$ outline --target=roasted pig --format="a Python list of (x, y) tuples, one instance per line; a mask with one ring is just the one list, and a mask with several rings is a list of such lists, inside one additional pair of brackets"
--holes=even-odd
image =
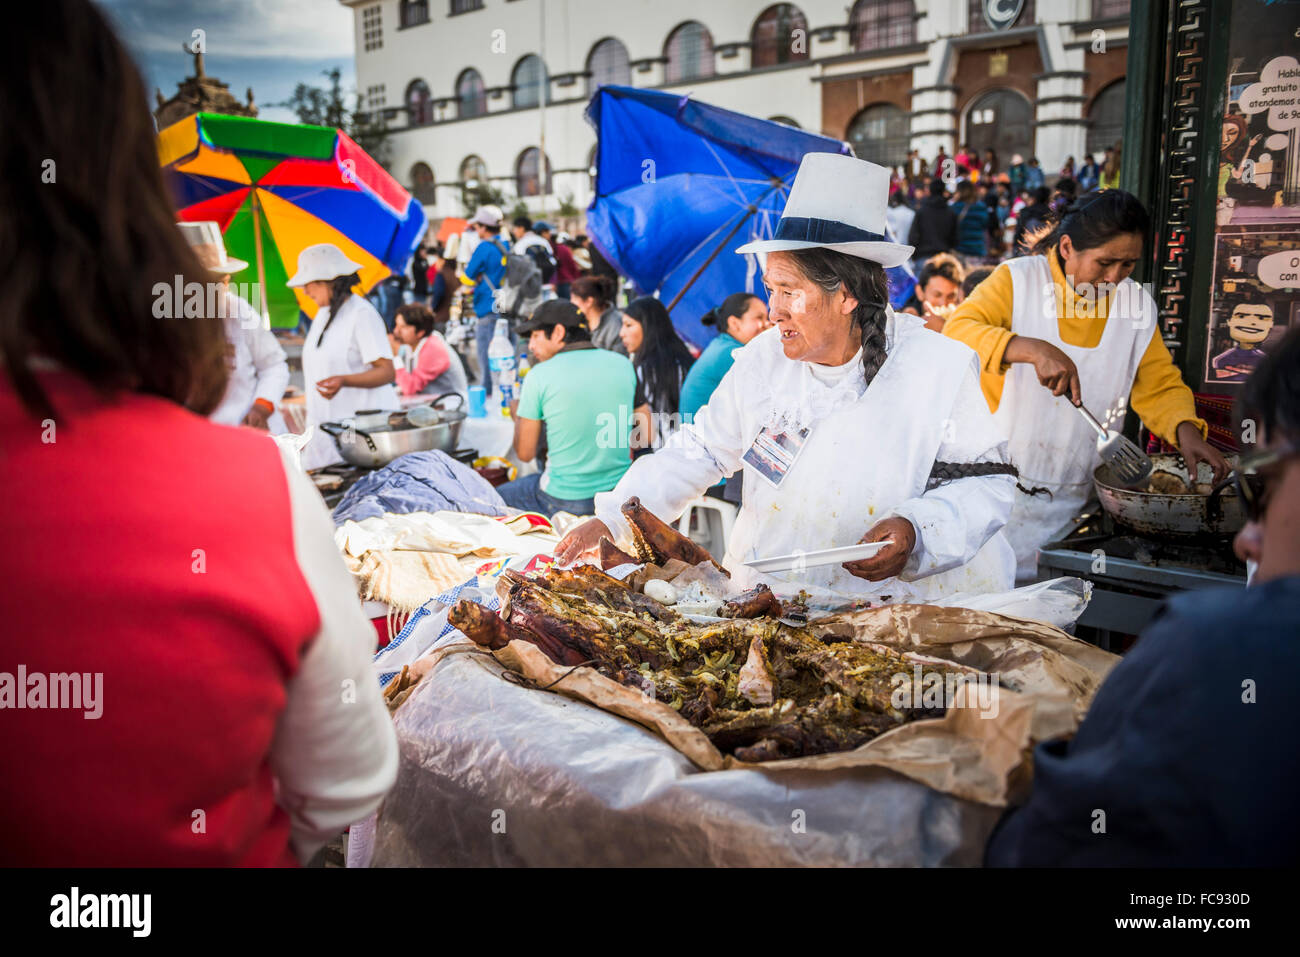
[[(892, 701), (899, 674), (911, 679), (913, 660), (882, 646), (839, 640), (824, 641), (806, 627), (791, 627), (771, 618), (741, 618), (696, 625), (588, 565), (568, 571), (549, 570), (531, 578), (507, 571), (497, 588), (504, 596), (501, 616), (463, 601), (453, 608), (450, 621), (476, 643), (493, 650), (514, 639), (529, 640), (560, 665), (586, 663), (607, 677), (659, 699), (705, 733), (719, 749), (749, 762), (850, 749), (910, 719), (942, 716), (943, 708), (897, 708)], [(943, 672), (945, 664), (928, 660), (925, 667)]]

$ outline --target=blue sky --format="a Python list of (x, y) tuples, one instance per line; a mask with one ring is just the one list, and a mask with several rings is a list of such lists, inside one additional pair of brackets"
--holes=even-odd
[(181, 50), (198, 28), (206, 34), (205, 72), (228, 84), (232, 94), (243, 103), (246, 88), (251, 86), (263, 120), (297, 121), (290, 111), (268, 105), (286, 100), (298, 82), (326, 84), (322, 72), (336, 66), (341, 69), (344, 88), (350, 92), (355, 85), (352, 11), (333, 0), (102, 0), (96, 0), (112, 19), (122, 40), (128, 45), (145, 77), (152, 109), (154, 87), (161, 88), (164, 98), (172, 97), (180, 80), (193, 74), (193, 58)]

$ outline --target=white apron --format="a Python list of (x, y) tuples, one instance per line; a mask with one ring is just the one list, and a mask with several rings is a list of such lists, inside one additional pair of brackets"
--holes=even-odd
[(392, 352), (382, 318), (370, 303), (354, 293), (344, 304), (322, 341), (322, 334), (330, 316), (330, 307), (321, 307), (312, 323), (302, 350), (307, 427), (315, 433), (301, 455), (303, 468), (308, 470), (343, 461), (333, 438), (317, 428), (321, 423), (337, 421), (351, 416), (360, 410), (396, 410), (400, 408), (399, 397), (392, 383), (373, 388), (342, 387), (332, 399), (325, 399), (315, 388), (315, 383), (327, 377), (363, 372), (370, 368), (370, 363), (381, 358), (392, 359)]
[[(1065, 396), (1057, 397), (1039, 383), (1034, 367), (1028, 363), (1014, 363), (1008, 370), (995, 420), (1008, 436), (1011, 461), (1020, 471), (1019, 484), (1027, 488), (1047, 487), (1053, 496), (1018, 494), (1005, 532), (1016, 553), (1018, 579), (1037, 577), (1037, 551), (1079, 513), (1093, 491), (1093, 471), (1101, 463), (1096, 451), (1097, 434)], [(1088, 348), (1067, 344), (1060, 335), (1050, 267), (1045, 256), (1028, 256), (1008, 261), (1013, 279), (1012, 334), (1048, 341), (1069, 356), (1079, 370), (1082, 403), (1107, 427), (1120, 430), (1137, 370), (1156, 330), (1156, 304), (1132, 279), (1125, 280), (1112, 298), (1105, 328), (1097, 347)]]
[[(951, 502), (951, 512), (939, 506), (937, 523), (918, 531), (918, 552), (923, 541), (965, 563), (942, 572), (870, 582), (852, 575), (838, 564), (760, 575), (743, 564), (751, 559), (856, 544), (873, 525), (922, 496), (937, 454), (964, 462), (1005, 445), (980, 393), (973, 352), (924, 328), (920, 318), (891, 314), (887, 335), (888, 357), (865, 392), (860, 371), (829, 389), (814, 382), (806, 364), (784, 358), (777, 329), (762, 333), (735, 354), (737, 360), (705, 407), (659, 451), (635, 462), (614, 491), (596, 495), (596, 514), (613, 530), (624, 528), (617, 509), (633, 494), (665, 520), (675, 519), (685, 505), (716, 478), (716, 467), (727, 473), (764, 426), (812, 429), (779, 489), (772, 486), (754, 467), (744, 463), (744, 500), (722, 558), (737, 588), (749, 588), (761, 578), (782, 595), (807, 590), (817, 603), (836, 604), (857, 599), (894, 602), (936, 600), (959, 593), (1004, 592), (1012, 587), (1014, 560), (1009, 544), (997, 533), (1009, 513), (1010, 493), (989, 495), (990, 484), (1002, 486), (1006, 479), (971, 478), (954, 481), (925, 500)], [(903, 515), (917, 525), (917, 514)]]
[[(912, 316), (898, 316), (891, 331), (911, 333), (891, 337), (888, 357), (858, 401), (841, 404), (818, 420), (781, 488), (774, 488), (752, 466), (744, 465), (744, 499), (723, 560), (738, 587), (749, 588), (761, 580), (782, 595), (807, 590), (814, 598), (839, 602), (860, 598), (879, 602), (932, 601), (958, 594), (1003, 592), (1013, 587), (1011, 549), (1003, 535), (995, 535), (962, 566), (909, 582), (896, 577), (873, 583), (853, 575), (837, 564), (759, 575), (743, 563), (758, 558), (856, 544), (873, 524), (893, 514), (892, 506), (922, 494), (944, 435), (944, 421), (955, 402), (962, 372), (960, 361), (938, 376), (937, 356), (924, 349), (943, 343)], [(788, 368), (798, 370), (801, 364), (788, 361)]]

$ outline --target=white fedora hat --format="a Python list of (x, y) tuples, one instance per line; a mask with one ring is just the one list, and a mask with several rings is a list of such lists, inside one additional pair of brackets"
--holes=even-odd
[(228, 256), (224, 244), (219, 224), (214, 221), (177, 222), (178, 228), (194, 251), (201, 264), (215, 276), (223, 276), (238, 272), (248, 267), (249, 263)]
[(310, 246), (302, 250), (298, 258), (297, 273), (285, 284), (290, 287), (301, 287), (312, 281), (328, 281), (341, 276), (347, 276), (360, 271), (363, 267), (358, 263), (351, 261), (335, 244), (323, 243)]
[(841, 154), (814, 152), (803, 157), (773, 237), (769, 239), (756, 238), (735, 250), (738, 254), (826, 248), (891, 267), (901, 265), (913, 256), (914, 247), (889, 241), (886, 234), (886, 214), (891, 172), (882, 166)]

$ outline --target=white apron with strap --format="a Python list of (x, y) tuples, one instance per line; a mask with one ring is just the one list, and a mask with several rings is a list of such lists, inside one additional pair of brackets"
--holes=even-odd
[(301, 356), (308, 427), (314, 434), (301, 456), (303, 468), (310, 470), (343, 461), (333, 438), (317, 428), (323, 422), (335, 422), (352, 416), (361, 410), (397, 410), (401, 404), (393, 384), (367, 388), (344, 386), (329, 400), (321, 396), (314, 384), (327, 377), (365, 372), (376, 359), (393, 357), (382, 318), (370, 303), (354, 293), (343, 303), (334, 322), (329, 322), (329, 306), (320, 309), (307, 334)]
[[(1093, 471), (1101, 463), (1096, 451), (1097, 434), (1072, 405), (1068, 396), (1056, 397), (1040, 383), (1031, 363), (1015, 363), (1007, 370), (999, 407), (994, 417), (1009, 438), (1009, 456), (1020, 472), (1020, 486), (1049, 488), (1051, 496), (1018, 494), (1005, 532), (1016, 552), (1018, 580), (1036, 576), (1038, 549), (1079, 512), (1093, 491)], [(1012, 334), (1048, 341), (1068, 355), (1078, 368), (1082, 402), (1107, 428), (1120, 429), (1139, 364), (1156, 330), (1156, 304), (1132, 279), (1126, 279), (1112, 297), (1106, 326), (1097, 347), (1086, 348), (1065, 343), (1060, 334), (1051, 270), (1046, 257), (1034, 255), (1008, 261), (1013, 279)]]

